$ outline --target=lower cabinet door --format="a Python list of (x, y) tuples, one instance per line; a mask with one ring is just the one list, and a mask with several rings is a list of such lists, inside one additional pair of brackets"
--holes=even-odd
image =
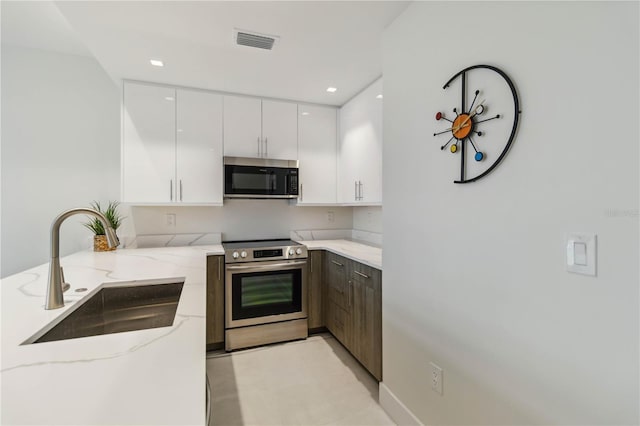
[(354, 300), (352, 313), (353, 337), (353, 355), (380, 381), (382, 377), (382, 359), (381, 312), (381, 294), (379, 286), (380, 280), (379, 271), (370, 270), (360, 275), (354, 272), (353, 283)]
[(323, 295), (324, 267), (323, 263), (324, 251), (319, 250), (309, 251), (308, 269), (309, 273), (308, 285), (308, 329), (315, 329), (325, 326), (323, 307), (324, 299)]
[(206, 344), (219, 346), (224, 343), (224, 256), (207, 256), (207, 289), (206, 312)]

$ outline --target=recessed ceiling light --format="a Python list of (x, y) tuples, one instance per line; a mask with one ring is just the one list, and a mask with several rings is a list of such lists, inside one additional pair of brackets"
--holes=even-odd
[(309, 112), (302, 112), (301, 115), (305, 116), (309, 115)]
[(162, 61), (161, 60), (151, 59), (150, 61), (151, 65), (159, 67), (163, 67), (164, 65)]
[(337, 88), (333, 87), (328, 87), (326, 90), (327, 92), (332, 93), (336, 92), (337, 90)]
[(375, 97), (378, 99), (383, 99), (383, 95), (381, 94), (380, 94)]
[(169, 101), (173, 101), (175, 100), (174, 97), (165, 97), (165, 100)]

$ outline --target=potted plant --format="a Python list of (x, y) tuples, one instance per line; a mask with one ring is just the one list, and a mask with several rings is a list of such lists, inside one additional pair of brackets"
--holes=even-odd
[[(94, 234), (94, 251), (111, 251), (116, 249), (116, 247), (110, 248), (107, 241), (103, 224), (98, 218), (91, 218), (90, 222), (84, 223), (84, 226), (91, 230)], [(91, 203), (91, 208), (98, 211), (104, 215), (113, 229), (117, 231), (121, 224), (124, 218), (118, 211), (119, 202), (115, 201), (110, 201), (106, 209), (102, 210), (100, 203), (96, 201)]]

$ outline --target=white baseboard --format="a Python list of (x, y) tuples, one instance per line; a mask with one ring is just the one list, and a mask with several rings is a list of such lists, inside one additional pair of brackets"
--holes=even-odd
[(383, 382), (380, 382), (379, 387), (379, 403), (385, 411), (397, 425), (404, 426), (423, 426), (419, 419), (399, 400)]

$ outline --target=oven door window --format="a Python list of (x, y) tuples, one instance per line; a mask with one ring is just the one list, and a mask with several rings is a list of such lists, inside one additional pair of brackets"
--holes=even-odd
[(241, 274), (234, 274), (232, 280), (232, 319), (237, 320), (297, 312), (301, 311), (302, 306), (301, 287), (302, 273), (301, 268), (283, 271), (258, 272)]

